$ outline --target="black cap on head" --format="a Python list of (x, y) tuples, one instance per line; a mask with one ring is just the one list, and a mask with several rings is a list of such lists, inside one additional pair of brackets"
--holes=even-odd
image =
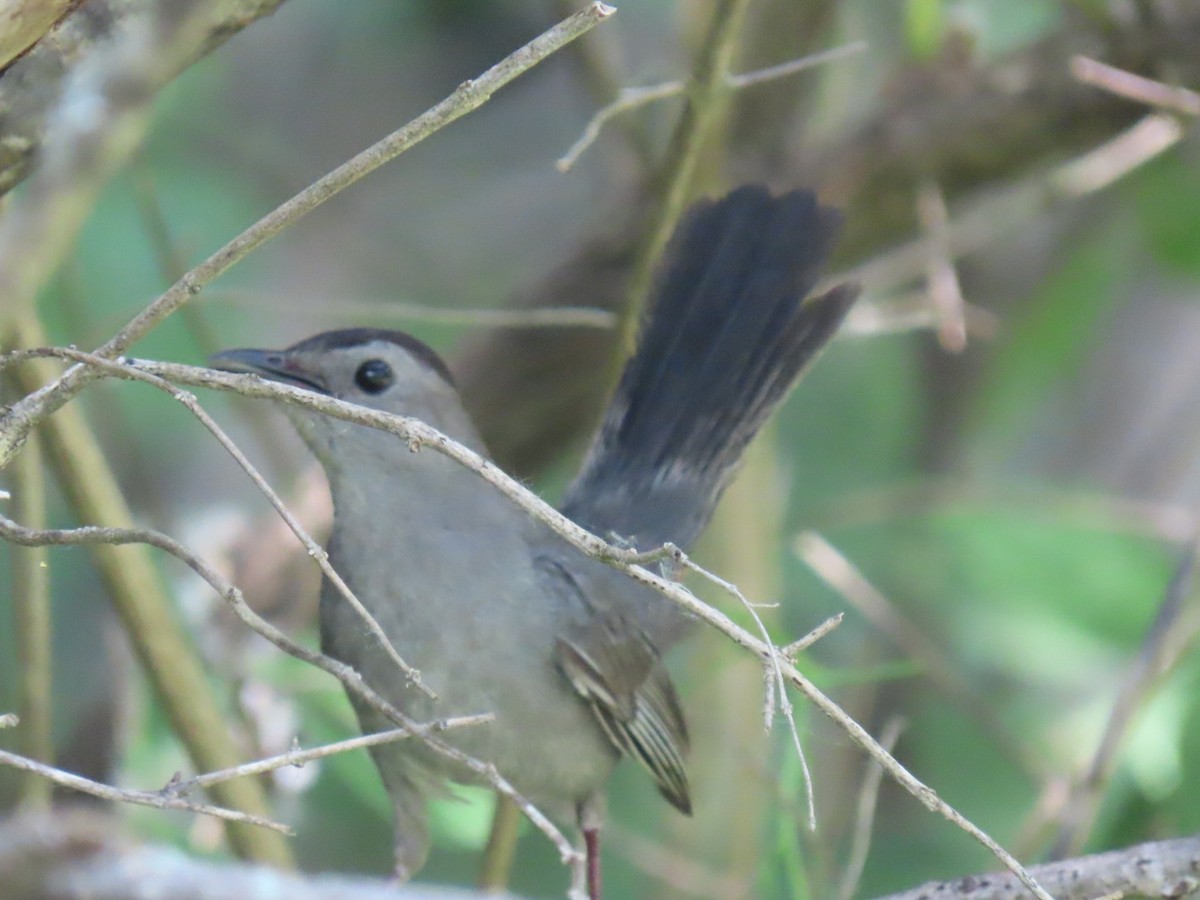
[(407, 333), (396, 330), (359, 327), (323, 332), (296, 343), (287, 348), (287, 352), (321, 351), (359, 346), (378, 341), (385, 341), (395, 344), (426, 365), (453, 387), (454, 381), (451, 372), (440, 356), (425, 343)]

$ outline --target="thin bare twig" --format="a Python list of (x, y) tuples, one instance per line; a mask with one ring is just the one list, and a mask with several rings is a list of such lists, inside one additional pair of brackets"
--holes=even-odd
[[(556, 162), (556, 168), (561, 172), (569, 171), (588, 148), (596, 141), (605, 125), (618, 116), (656, 101), (682, 95), (688, 88), (684, 80), (674, 80), (654, 85), (622, 88), (612, 102), (598, 110), (587, 124), (580, 136)], [(724, 81), (728, 88), (738, 90), (792, 75), (824, 64), (837, 61), (864, 51), (868, 47), (865, 41), (855, 41), (847, 44), (777, 65), (741, 74), (725, 74)]]
[[(648, 556), (613, 546), (569, 520), (487, 460), (420, 421), (373, 410), (277, 382), (183, 365), (126, 359), (125, 365), (105, 369), (106, 373), (135, 380), (134, 370), (151, 373), (178, 383), (236, 392), (248, 396), (279, 401), (395, 434), (411, 446), (432, 449), (458, 462), (506, 495), (523, 510), (577, 548), (627, 574), (630, 578), (659, 592), (758, 657), (765, 665), (774, 658), (784, 677), (822, 712), (834, 720), (856, 744), (882, 765), (889, 775), (925, 806), (965, 831), (986, 848), (1041, 900), (1051, 898), (1028, 874), (1023, 867), (987, 834), (966, 819), (890, 756), (871, 736), (770, 645), (740, 627), (720, 611), (698, 600), (688, 589), (637, 564)], [(657, 558), (674, 557), (666, 547)]]
[[(881, 786), (883, 770), (875, 761), (869, 761), (860, 789), (856, 806), (854, 828), (846, 864), (837, 894), (838, 900), (852, 900), (857, 890), (869, 851), (878, 796)], [(894, 715), (884, 726), (879, 739), (882, 747), (891, 754), (905, 726), (903, 718)]]
[(1079, 196), (1096, 192), (1108, 187), (1132, 171), (1168, 150), (1182, 139), (1183, 129), (1178, 119), (1168, 114), (1155, 113), (1147, 116), (1104, 144), (1057, 170), (1054, 179), (1056, 188), (1069, 196)]
[[(430, 323), (483, 328), (592, 328), (606, 330), (615, 327), (617, 317), (613, 312), (597, 308), (575, 307), (555, 307), (522, 309), (506, 308), (456, 308), (400, 302), (388, 299), (339, 298), (336, 312), (341, 316), (358, 315), (386, 319), (412, 320)], [(299, 311), (328, 312), (328, 298), (307, 298), (293, 294), (283, 296), (261, 291), (234, 289), (215, 289), (209, 294), (208, 303), (227, 303), (294, 312)]]
[[(112, 338), (96, 350), (97, 355), (111, 358), (119, 355), (246, 255), (331, 197), (449, 123), (484, 104), (501, 87), (610, 16), (616, 10), (601, 2), (592, 2), (586, 9), (562, 21), (474, 79), (464, 82), (445, 100), (319, 179), (303, 191), (272, 211), (186, 274), (135, 317)], [(97, 372), (88, 366), (75, 366), (63, 374), (60, 379), (18, 402), (0, 420), (0, 468), (4, 467), (35, 423), (68, 402)], [(29, 292), (41, 281), (31, 278)]]
[[(51, 603), (47, 554), (44, 547), (30, 547), (11, 554), (12, 609), (18, 667), (20, 717), (23, 725), (19, 735), (19, 749), (24, 756), (48, 765), (55, 763), (52, 733), (52, 691)], [(40, 441), (32, 434), (30, 440), (15, 461), (12, 470), (15, 495), (14, 514), (35, 527), (46, 527), (45, 475), (41, 455)], [(28, 777), (21, 786), (22, 799), (37, 808), (49, 806), (52, 786), (43, 779)]]
[(1122, 741), (1144, 701), (1200, 635), (1200, 610), (1195, 601), (1195, 571), (1200, 549), (1200, 534), (1184, 554), (1164, 592), (1155, 616), (1144, 637), (1136, 659), (1130, 664), (1111, 707), (1102, 735), (1082, 776), (1065, 794), (1058, 814), (1060, 828), (1051, 851), (1051, 858), (1063, 858), (1077, 853), (1086, 840), (1101, 799), (1102, 791), (1114, 771)]
[(663, 549), (672, 553), (672, 559), (685, 568), (714, 584), (733, 597), (745, 608), (757, 626), (763, 643), (768, 648), (768, 657), (764, 661), (766, 705), (764, 709), (764, 727), (769, 731), (772, 725), (775, 703), (787, 720), (790, 736), (800, 764), (805, 787), (809, 830), (815, 831), (817, 826), (814, 790), (811, 771), (800, 739), (792, 705), (787, 692), (787, 685), (780, 663), (780, 658), (786, 658), (781, 650), (774, 644), (762, 619), (755, 608), (737, 586), (694, 563), (681, 549), (668, 544)]
[(934, 182), (927, 182), (920, 187), (917, 198), (918, 218), (928, 239), (929, 254), (926, 277), (929, 296), (939, 316), (938, 339), (942, 349), (952, 353), (960, 353), (966, 348), (967, 332), (964, 300), (957, 272), (951, 257), (949, 230), (949, 216), (941, 189)]
[(1021, 744), (989, 713), (988, 708), (946, 655), (936, 641), (902, 615), (889, 598), (873, 584), (836, 548), (815, 531), (807, 530), (796, 536), (794, 544), (796, 554), (820, 578), (906, 653), (921, 663), (934, 686), (974, 717), (1012, 760), (1036, 778), (1043, 776), (1045, 768), (1037, 757)]
[(798, 655), (824, 637), (836, 628), (843, 622), (845, 614), (840, 612), (826, 620), (803, 637), (794, 642), (783, 647), (780, 651), (785, 658), (795, 662)]
[(522, 811), (557, 847), (564, 862), (577, 869), (582, 866), (582, 856), (550, 821), (490, 765), (479, 761), (431, 735), (439, 726), (416, 724), (371, 688), (356, 670), (332, 658), (304, 647), (264, 620), (249, 607), (239, 589), (229, 583), (211, 566), (174, 539), (153, 530), (88, 526), (67, 530), (31, 531), (0, 515), (0, 538), (19, 544), (148, 544), (176, 557), (209, 584), (230, 606), (236, 615), (249, 627), (286, 653), (326, 671), (379, 713), (420, 739), (435, 751), (455, 762), (512, 799)]
[[(350, 751), (394, 742), (414, 736), (414, 732), (406, 726), (331, 743), (303, 750), (296, 746), (285, 752), (221, 771), (207, 773), (187, 778), (175, 778), (162, 791), (172, 795), (184, 796), (197, 789), (202, 789), (229, 779), (262, 774), (289, 766), (298, 768), (310, 761)], [(495, 718), (491, 713), (478, 715), (455, 717), (429, 723), (425, 726), (430, 733), (489, 723)]]
[[(839, 337), (861, 337), (940, 329), (946, 317), (931, 301), (929, 290), (916, 290), (874, 296), (864, 294), (852, 307), (839, 332)], [(988, 340), (995, 338), (1001, 327), (1001, 319), (995, 313), (964, 301), (961, 309), (963, 333), (965, 337)]]
[(1172, 86), (1104, 63), (1082, 55), (1075, 55), (1070, 62), (1070, 73), (1081, 82), (1099, 87), (1113, 94), (1171, 111), (1193, 116), (1200, 116), (1200, 93), (1180, 86)]
[(199, 803), (159, 792), (149, 792), (116, 788), (0, 749), (0, 764), (36, 775), (58, 785), (112, 802), (122, 802), (162, 809), (176, 809), (211, 816), (225, 820), (264, 828), (287, 835), (295, 834), (289, 827), (266, 818), (208, 804)]
[(1124, 497), (1063, 490), (1037, 483), (1026, 485), (1007, 483), (1001, 486), (972, 481), (958, 476), (925, 479), (839, 497), (836, 505), (815, 512), (812, 518), (826, 531), (877, 523), (964, 506), (985, 505), (988, 509), (1030, 515), (1055, 522), (1067, 522), (1086, 528), (1146, 537), (1176, 545), (1185, 544), (1192, 540), (1200, 523), (1193, 511), (1181, 504), (1137, 500)]

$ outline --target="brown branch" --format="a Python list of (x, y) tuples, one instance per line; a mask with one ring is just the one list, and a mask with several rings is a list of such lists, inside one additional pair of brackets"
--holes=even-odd
[[(233, 740), (217, 698), (191, 641), (180, 626), (161, 578), (145, 548), (98, 545), (91, 549), (93, 559), (134, 651), (172, 727), (196, 768), (201, 771), (222, 769), (239, 763), (241, 755)], [(77, 406), (69, 406), (43, 423), (41, 430), (47, 453), (57, 479), (79, 521), (126, 525), (134, 520), (96, 439)], [(287, 865), (290, 861), (289, 847), (278, 835), (232, 823), (227, 832), (233, 850), (258, 861)], [(214, 799), (218, 804), (265, 817), (268, 805), (262, 785), (251, 778), (214, 787)], [(56, 367), (43, 360), (32, 360), (32, 365), (17, 366), (14, 371), (26, 391), (33, 391), (54, 376)], [(21, 322), (24, 331), (16, 336), (19, 344), (41, 343), (44, 339), (32, 318)]]
[[(794, 127), (770, 154), (760, 153), (761, 131), (795, 119), (797, 100), (780, 101), (748, 123), (761, 128), (744, 136), (732, 134), (733, 168), (740, 180), (757, 178), (781, 185), (811, 185), (845, 210), (846, 231), (837, 256), (848, 263), (879, 257), (879, 282), (863, 283), (867, 292), (885, 282), (890, 292), (922, 278), (930, 255), (927, 240), (912, 241), (919, 233), (912, 198), (921, 182), (937, 182), (949, 209), (952, 259), (988, 248), (1041, 214), (1078, 202), (1055, 185), (1047, 185), (1046, 170), (1117, 135), (1145, 116), (1144, 107), (1081, 83), (1069, 73), (1066, 61), (1082, 50), (1134, 72), (1169, 73), (1171, 82), (1200, 85), (1200, 5), (1190, 0), (1145, 0), (1152, 12), (1117, 24), (1068, 4), (1065, 25), (1045, 38), (992, 63), (939, 60), (921, 68), (896, 66), (885, 78), (862, 123), (829, 132)], [(601, 414), (608, 385), (595, 378), (622, 349), (614, 336), (579, 330), (543, 334), (503, 332), (473, 337), (459, 353), (454, 369), (465, 403), (494, 457), (510, 472), (529, 477), (588, 434)], [(639, 180), (619, 206), (626, 218), (589, 239), (555, 271), (507, 302), (525, 309), (559, 305), (566, 296), (599, 308), (618, 309), (628, 295), (633, 259), (647, 229), (648, 209)], [(986, 330), (993, 322), (970, 316), (967, 327)], [(825, 2), (799, 4), (806, 12), (837, 5)], [(902, 243), (900, 255), (882, 252)]]
[[(1194, 895), (1200, 888), (1200, 836), (1138, 845), (1118, 850), (1032, 867), (1029, 871), (1059, 900), (1091, 900), (1128, 897), (1181, 898)], [(882, 897), (876, 900), (1022, 900), (1030, 895), (1008, 872), (964, 877), (944, 882), (933, 882), (915, 889)]]
[[(52, 731), (52, 683), (51, 616), (47, 554), (44, 548), (34, 547), (11, 554), (11, 567), (13, 622), (20, 688), (19, 713), (23, 724), (18, 736), (18, 745), (23, 755), (46, 764), (54, 763)], [(37, 527), (44, 527), (46, 523), (45, 477), (39, 441), (33, 435), (12, 467), (13, 508), (15, 516)], [(42, 779), (28, 778), (22, 786), (23, 800), (35, 807), (44, 807), (50, 803), (50, 785)]]
[[(754, 654), (764, 666), (772, 666), (822, 712), (834, 720), (849, 737), (922, 804), (972, 836), (1013, 872), (1041, 900), (1050, 900), (1014, 858), (981, 829), (953, 809), (930, 788), (906, 770), (858, 724), (783, 657), (775, 647), (736, 625), (728, 616), (701, 601), (680, 584), (648, 570), (642, 563), (664, 558), (679, 559), (683, 554), (669, 545), (650, 554), (638, 554), (610, 544), (572, 522), (484, 458), (418, 420), (370, 409), (281, 383), (188, 366), (139, 360), (124, 360), (118, 363), (104, 362), (99, 372), (137, 381), (147, 372), (178, 383), (234, 391), (248, 397), (268, 398), (395, 434), (415, 450), (430, 449), (454, 460), (497, 489), (528, 514), (580, 550), (622, 571), (636, 582), (652, 588)], [(75, 352), (55, 349), (34, 352), (68, 356)], [(9, 359), (20, 359), (28, 353), (10, 355)]]
[(1082, 776), (1065, 794), (1059, 813), (1059, 828), (1050, 858), (1061, 858), (1078, 852), (1086, 840), (1102, 798), (1103, 791), (1113, 773), (1124, 737), (1155, 688), (1183, 657), (1200, 635), (1200, 609), (1196, 601), (1196, 567), (1200, 543), (1194, 543), (1184, 554), (1164, 592), (1153, 620), (1146, 632), (1136, 658), (1128, 668), (1112, 706), (1102, 734)]
[(133, 844), (121, 838), (119, 823), (109, 816), (81, 809), (47, 815), (23, 815), (0, 821), (0, 882), (7, 900), (29, 900), (54, 897), (58, 900), (171, 900), (254, 897), (258, 900), (467, 900), (483, 896), (477, 893), (443, 886), (397, 885), (393, 881), (340, 875), (297, 875), (259, 866), (190, 858), (176, 848)]
[(646, 230), (641, 236), (634, 255), (618, 332), (618, 365), (633, 350), (642, 313), (648, 298), (653, 271), (658, 264), (669, 239), (691, 196), (702, 153), (718, 122), (729, 90), (727, 79), (749, 0), (718, 0), (713, 10), (705, 41), (689, 79), (687, 100), (674, 131), (660, 170), (660, 180)]
[[(499, 89), (612, 14), (613, 8), (595, 1), (584, 10), (559, 23), (474, 79), (464, 82), (448, 98), (329, 173), (255, 223), (181, 278), (96, 351), (98, 356), (116, 357), (197, 294), (202, 288), (262, 244), (336, 194), (453, 121), (484, 104)], [(38, 421), (62, 406), (96, 375), (88, 366), (76, 366), (65, 373), (56, 383), (17, 403), (0, 420), (0, 469), (5, 466), (29, 430)], [(13, 257), (4, 256), (4, 226), (0, 223), (0, 275)], [(29, 282), (26, 291), (40, 283), (31, 276), (42, 274), (40, 269), (24, 275), (20, 283)], [(9, 229), (19, 235), (19, 221)], [(5, 218), (4, 225), (17, 219)], [(47, 221), (57, 221), (48, 214)]]
[[(187, 778), (175, 778), (162, 791), (170, 795), (183, 796), (197, 789), (202, 789), (227, 780), (267, 773), (285, 767), (303, 767), (307, 762), (354, 750), (369, 748), (420, 735), (411, 728), (401, 727), (386, 731), (364, 735), (303, 750), (296, 746), (285, 752), (221, 771), (207, 773)], [(440, 720), (419, 727), (426, 733), (438, 733), (455, 728), (485, 724), (493, 720), (491, 713)]]
[[(0, 74), (0, 194), (8, 192), (28, 174), (34, 159), (47, 139), (48, 121), (67, 81), (77, 77), (84, 60), (101, 50), (148, 5), (118, 0), (41, 0), (26, 4), (47, 15), (53, 10), (56, 16), (67, 7), (73, 8), (46, 32), (36, 35), (37, 42)], [(283, 0), (213, 0), (202, 32), (189, 52), (161, 60), (163, 67), (159, 82), (164, 83), (254, 21), (273, 12)]]
[(183, 0), (174, 4), (149, 4), (145, 12), (129, 15), (124, 27), (86, 57), (68, 80), (49, 117), (36, 175), (0, 218), (0, 288), (9, 309), (21, 314), (31, 309), (36, 294), (60, 265), (105, 183), (141, 140), (151, 103), (158, 90), (199, 50), (225, 1), (216, 5), (198, 0)]
[(215, 817), (223, 820), (267, 829), (286, 835), (295, 834), (289, 827), (266, 818), (208, 804), (199, 803), (158, 791), (150, 792), (116, 788), (0, 749), (0, 765), (27, 772), (54, 784), (107, 801), (142, 805), (164, 810), (169, 809), (182, 810)]
[[(240, 591), (228, 582), (207, 563), (172, 538), (147, 529), (85, 527), (66, 531), (30, 531), (0, 515), (0, 537), (24, 545), (55, 543), (120, 544), (147, 544), (175, 556), (213, 587), (245, 624), (285, 652), (331, 674), (378, 712), (421, 739), (435, 751), (467, 769), (514, 802), (520, 809), (556, 846), (564, 863), (578, 870), (584, 861), (582, 857), (556, 827), (491, 765), (477, 760), (432, 736), (431, 727), (416, 724), (368, 686), (354, 669), (332, 658), (303, 647), (256, 614), (246, 603)], [(215, 426), (191, 396), (178, 391), (157, 376), (122, 363), (71, 350), (18, 351), (0, 359), (0, 368), (25, 358), (48, 355), (71, 359), (94, 367), (101, 372), (147, 383), (165, 390), (205, 422)], [(362, 409), (351, 404), (332, 401), (352, 411)], [(218, 790), (226, 784), (221, 781), (212, 786)], [(399, 418), (382, 414), (389, 419)]]

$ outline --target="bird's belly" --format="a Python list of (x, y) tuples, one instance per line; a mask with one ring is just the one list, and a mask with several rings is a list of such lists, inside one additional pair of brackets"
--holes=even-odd
[[(549, 815), (561, 821), (573, 821), (576, 805), (601, 788), (619, 757), (582, 700), (572, 690), (553, 662), (553, 629), (526, 628), (518, 645), (496, 638), (511, 631), (483, 615), (446, 611), (445, 620), (458, 623), (454, 629), (439, 626), (436, 617), (400, 615), (397, 607), (378, 605), (365, 593), (359, 595), (387, 633), (401, 658), (421, 672), (422, 679), (438, 696), (434, 700), (408, 683), (394, 662), (365, 630), (347, 603), (339, 597), (322, 596), (322, 632), (325, 651), (357, 669), (371, 687), (419, 723), (490, 712), (492, 721), (445, 730), (437, 738), (481, 762), (490, 764), (524, 796)], [(462, 783), (485, 783), (487, 779), (415, 740), (406, 740), (375, 754), (380, 767), (394, 766), (426, 784), (443, 777)], [(360, 702), (355, 702), (363, 731), (391, 728), (390, 722)]]

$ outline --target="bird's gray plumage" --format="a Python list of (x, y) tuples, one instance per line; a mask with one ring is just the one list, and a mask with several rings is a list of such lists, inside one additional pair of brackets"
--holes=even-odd
[[(287, 412), (328, 473), (334, 505), (330, 561), (439, 698), (435, 702), (410, 686), (339, 594), (326, 583), (321, 596), (321, 632), (324, 651), (356, 668), (369, 684), (418, 720), (491, 711), (495, 722), (446, 734), (447, 741), (495, 767), (538, 807), (561, 820), (601, 806), (607, 777), (621, 754), (642, 762), (667, 800), (688, 813), (692, 803), (684, 762), (688, 740), (683, 713), (660, 654), (683, 630), (685, 618), (673, 604), (570, 546), (472, 473), (433, 451), (414, 451), (389, 434), (290, 407)], [(854, 297), (849, 288), (806, 300), (837, 230), (837, 216), (803, 190), (777, 197), (753, 186), (697, 207), (671, 244), (637, 352), (626, 369), (585, 466), (564, 500), (563, 511), (597, 533), (651, 546), (670, 541), (686, 547), (704, 527), (745, 446), (840, 322)], [(243, 350), (217, 354), (215, 364), (295, 383), (350, 401), (421, 419), (480, 453), (485, 451), (457, 396), (449, 372), (433, 351), (405, 333), (351, 328), (317, 335), (281, 351)], [(446, 779), (468, 780), (468, 775), (415, 740), (372, 750), (396, 810), (398, 868), (408, 874), (420, 866), (427, 850), (424, 799)], [(374, 711), (356, 703), (364, 731), (388, 727)]]

